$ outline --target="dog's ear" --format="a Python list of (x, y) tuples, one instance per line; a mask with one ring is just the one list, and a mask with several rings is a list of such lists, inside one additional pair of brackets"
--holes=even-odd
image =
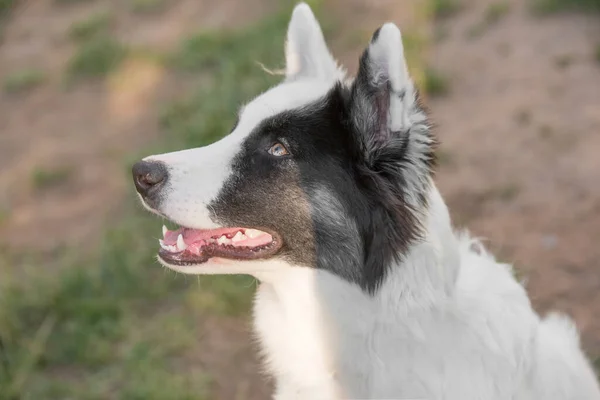
[(303, 77), (325, 79), (333, 79), (337, 77), (339, 73), (338, 68), (328, 49), (322, 32), (318, 22), (315, 17), (310, 8), (306, 3), (300, 3), (294, 8), (288, 29), (285, 53), (286, 57), (286, 79), (291, 80)]
[(414, 85), (409, 75), (405, 59), (400, 30), (392, 23), (387, 23), (375, 32), (368, 47), (362, 55), (358, 73), (352, 87), (350, 103), (350, 119), (355, 131), (364, 156), (366, 167), (377, 176), (391, 178), (384, 184), (389, 187), (391, 179), (401, 182), (403, 197), (410, 203), (419, 203), (428, 184), (434, 161), (434, 149), (435, 141), (430, 132), (425, 112), (420, 107)]

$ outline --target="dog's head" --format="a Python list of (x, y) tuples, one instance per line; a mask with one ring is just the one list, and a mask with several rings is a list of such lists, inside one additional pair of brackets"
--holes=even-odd
[(147, 157), (133, 166), (134, 181), (145, 207), (182, 226), (176, 231), (164, 230), (158, 255), (161, 263), (177, 271), (195, 274), (244, 273), (258, 275), (291, 267), (303, 267), (325, 269), (369, 291), (374, 290), (384, 277), (389, 265), (421, 237), (427, 209), (427, 197), (434, 158), (434, 141), (405, 65), (400, 30), (389, 22), (376, 31), (360, 60), (359, 72), (353, 82), (347, 82), (328, 50), (318, 23), (307, 5), (301, 3), (294, 10), (288, 31), (286, 51), (286, 76), (283, 82), (254, 99), (240, 110), (238, 121), (229, 134), (217, 142), (205, 147)]

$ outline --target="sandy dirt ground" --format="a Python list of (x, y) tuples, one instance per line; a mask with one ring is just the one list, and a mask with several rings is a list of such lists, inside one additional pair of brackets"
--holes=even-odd
[[(594, 61), (593, 50), (600, 38), (598, 18), (582, 15), (563, 15), (540, 18), (531, 16), (525, 0), (511, 0), (503, 16), (493, 23), (485, 19), (490, 1), (468, 0), (456, 15), (438, 23), (429, 63), (448, 80), (449, 94), (428, 100), (441, 142), (438, 184), (453, 213), (456, 225), (469, 228), (475, 235), (487, 238), (487, 244), (502, 260), (514, 263), (528, 282), (529, 291), (537, 310), (559, 309), (568, 312), (581, 327), (585, 348), (600, 355), (600, 187), (598, 150), (600, 146), (600, 65)], [(180, 78), (171, 76), (156, 65), (149, 64), (133, 76), (126, 63), (118, 77), (105, 83), (84, 83), (65, 91), (60, 77), (74, 46), (65, 38), (69, 24), (96, 9), (121, 7), (118, 1), (84, 3), (57, 8), (51, 0), (37, 0), (17, 8), (5, 30), (0, 48), (0, 78), (25, 66), (36, 65), (51, 74), (45, 84), (26, 94), (0, 94), (0, 207), (0, 242), (17, 250), (32, 246), (45, 252), (64, 244), (79, 246), (97, 241), (102, 226), (118, 217), (119, 203), (133, 192), (125, 173), (124, 159), (161, 136), (156, 115), (161, 105), (178, 95), (187, 83)], [(266, 398), (270, 387), (262, 382), (249, 332), (249, 319), (204, 318), (197, 347), (184, 362), (210, 370), (215, 379), (215, 399)], [(165, 49), (199, 26), (214, 27), (251, 23), (273, 7), (275, 0), (248, 0), (241, 6), (234, 0), (177, 0), (158, 16), (138, 16), (117, 12), (116, 33), (125, 42)], [(362, 47), (356, 35), (366, 38), (383, 21), (392, 19), (404, 27), (416, 18), (397, 1), (333, 0), (330, 6), (342, 23), (342, 33), (333, 42), (334, 53), (353, 71)], [(38, 168), (67, 171), (65, 182), (43, 192), (33, 186), (31, 177)]]
[[(572, 15), (532, 18), (526, 0), (511, 0), (505, 15), (495, 23), (481, 26), (489, 1), (475, 0), (438, 29), (446, 29), (445, 36), (433, 47), (432, 64), (447, 76), (452, 87), (448, 96), (430, 102), (441, 142), (441, 165), (437, 181), (455, 217), (455, 224), (469, 228), (474, 234), (488, 239), (488, 245), (504, 261), (513, 262), (527, 280), (531, 297), (538, 310), (556, 309), (568, 312), (577, 322), (587, 349), (600, 354), (600, 198), (600, 66), (594, 58), (594, 51), (600, 38), (600, 24), (597, 16)], [(483, 31), (474, 35), (474, 26)]]

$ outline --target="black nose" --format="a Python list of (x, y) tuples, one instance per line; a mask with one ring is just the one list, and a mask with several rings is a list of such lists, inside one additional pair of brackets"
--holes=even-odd
[(158, 189), (164, 185), (168, 177), (168, 172), (164, 164), (159, 162), (154, 162), (140, 161), (133, 165), (132, 169), (133, 179), (138, 193), (144, 197), (148, 197), (157, 192)]

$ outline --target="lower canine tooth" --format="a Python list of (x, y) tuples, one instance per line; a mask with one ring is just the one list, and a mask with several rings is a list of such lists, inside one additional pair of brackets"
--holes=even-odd
[(177, 248), (181, 251), (185, 250), (187, 247), (187, 245), (184, 240), (181, 233), (178, 237), (177, 240)]
[(162, 231), (163, 237), (165, 236), (168, 231), (168, 228), (167, 230), (166, 226), (163, 225), (162, 227)]

